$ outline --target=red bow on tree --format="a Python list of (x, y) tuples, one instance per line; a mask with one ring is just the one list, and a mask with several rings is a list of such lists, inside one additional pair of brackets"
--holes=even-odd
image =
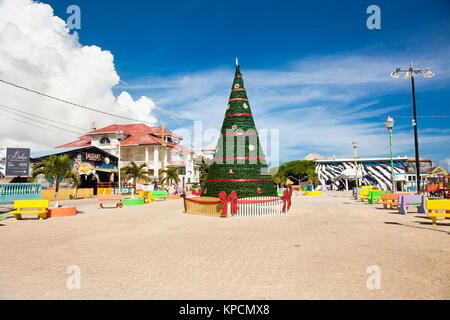
[(290, 208), (291, 204), (291, 201), (292, 189), (289, 190), (289, 192), (286, 188), (283, 193), (283, 198), (282, 196), (283, 204), (283, 212), (287, 212)]
[(234, 216), (238, 209), (237, 202), (237, 195), (235, 191), (232, 191), (228, 197), (227, 197), (225, 192), (223, 191), (222, 190), (219, 194), (219, 198), (220, 200), (223, 204), (222, 210), (222, 214), (225, 216), (227, 216), (227, 204), (230, 203), (231, 205), (231, 214)]

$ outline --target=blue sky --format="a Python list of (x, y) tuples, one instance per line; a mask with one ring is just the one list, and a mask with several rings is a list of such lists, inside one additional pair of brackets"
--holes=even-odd
[[(390, 78), (390, 72), (396, 67), (407, 67), (412, 59), (418, 68), (430, 67), (437, 75), (432, 79), (416, 78), (416, 92), (421, 157), (433, 157), (437, 164), (446, 165), (450, 156), (449, 100), (450, 68), (450, 5), (448, 1), (146, 1), (107, 1), (47, 0), (54, 10), (54, 15), (67, 19), (66, 8), (73, 3), (81, 7), (81, 29), (77, 31), (80, 44), (87, 46), (94, 45), (111, 52), (114, 58), (114, 67), (121, 81), (111, 89), (116, 97), (125, 89), (135, 100), (145, 95), (156, 104), (153, 115), (158, 121), (163, 120), (170, 130), (185, 134), (192, 131), (194, 120), (203, 120), (203, 129), (220, 129), (233, 76), (234, 60), (238, 55), (257, 128), (280, 129), (280, 161), (299, 159), (314, 151), (323, 155), (352, 156), (352, 140), (359, 141), (359, 156), (388, 156), (388, 137), (383, 121), (389, 115), (395, 118), (393, 142), (395, 155), (414, 155), (410, 81)], [(369, 30), (366, 26), (366, 7), (376, 3), (381, 9), (381, 30)], [(214, 133), (205, 133), (204, 144), (216, 145)]]

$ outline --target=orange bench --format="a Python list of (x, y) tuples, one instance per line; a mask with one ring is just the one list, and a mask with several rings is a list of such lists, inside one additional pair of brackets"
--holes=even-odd
[(398, 200), (399, 195), (411, 195), (411, 193), (382, 193), (381, 196), (381, 200), (377, 203), (382, 204), (383, 204), (384, 209), (387, 209), (388, 204), (389, 205), (391, 209), (395, 206), (395, 207), (399, 205)]
[(106, 203), (111, 204), (115, 204), (116, 207), (123, 207), (123, 203), (121, 202), (122, 198), (122, 195), (113, 195), (109, 194), (111, 195), (98, 195), (98, 202), (99, 208), (103, 208), (103, 205)]

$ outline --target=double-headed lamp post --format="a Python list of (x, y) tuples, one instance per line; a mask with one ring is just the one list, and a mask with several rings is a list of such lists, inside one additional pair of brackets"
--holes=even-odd
[(421, 75), (425, 78), (432, 78), (435, 74), (428, 69), (430, 68), (420, 69), (413, 69), (413, 64), (411, 61), (409, 69), (403, 71), (401, 68), (397, 68), (390, 74), (394, 78), (399, 78), (401, 72), (405, 74), (401, 77), (406, 80), (411, 79), (412, 92), (413, 108), (413, 118), (412, 123), (414, 128), (415, 150), (416, 173), (417, 193), (418, 195), (420, 192), (420, 165), (418, 145), (417, 121), (416, 116), (415, 88), (414, 79), (415, 75)]
[(384, 123), (389, 132), (389, 142), (390, 150), (391, 170), (391, 175), (392, 187), (392, 191), (395, 192), (395, 186), (394, 171), (393, 164), (392, 145), (392, 131), (394, 124), (394, 119), (389, 116), (388, 117)]
[(358, 188), (359, 184), (358, 186), (358, 181), (357, 172), (358, 174), (357, 165), (357, 155), (356, 151), (357, 147), (357, 141), (352, 141), (352, 143), (354, 150), (355, 167), (355, 176), (356, 188)]
[(118, 141), (118, 172), (119, 176), (118, 178), (119, 190), (119, 194), (121, 194), (121, 155), (120, 148), (121, 140), (122, 140), (124, 136), (123, 131), (119, 129), (120, 130), (116, 131), (116, 137)]

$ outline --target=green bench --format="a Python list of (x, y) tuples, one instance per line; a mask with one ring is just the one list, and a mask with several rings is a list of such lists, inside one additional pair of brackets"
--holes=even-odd
[(166, 190), (163, 190), (159, 191), (152, 191), (152, 195), (151, 196), (153, 200), (159, 199), (160, 200), (166, 200), (168, 193)]
[(389, 193), (389, 191), (374, 190), (370, 190), (369, 192), (368, 203), (370, 204), (374, 204), (381, 201), (381, 194), (384, 193)]

